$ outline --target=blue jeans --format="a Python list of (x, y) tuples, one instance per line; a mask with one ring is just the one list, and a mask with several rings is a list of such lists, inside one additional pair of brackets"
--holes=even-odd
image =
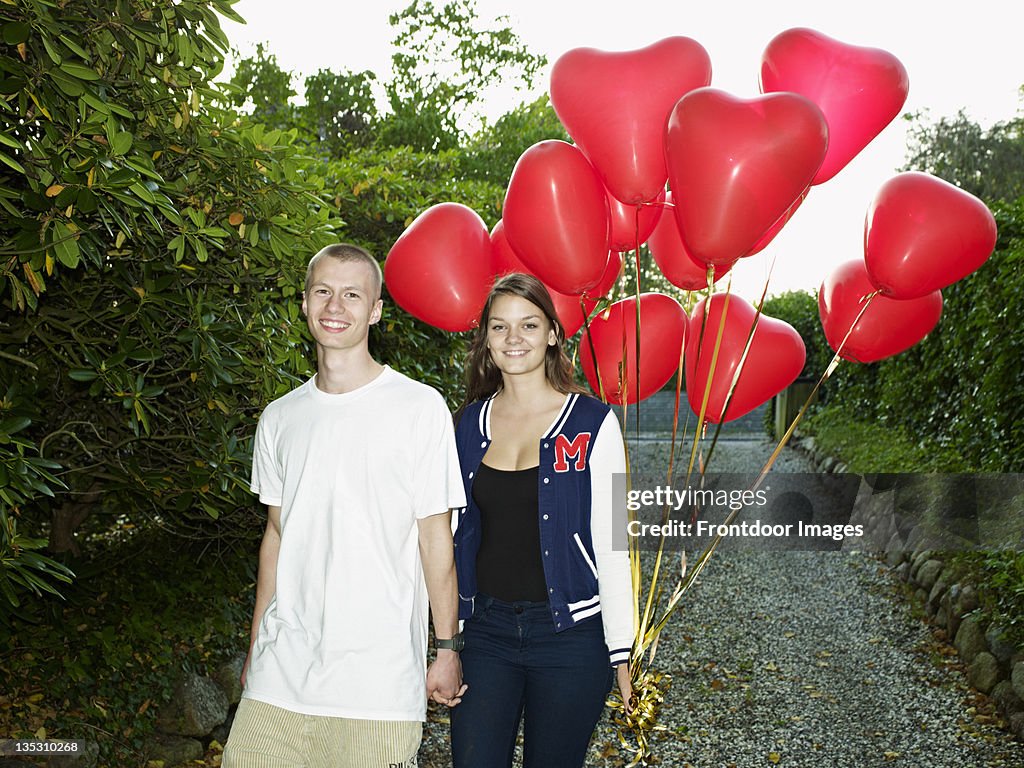
[(511, 766), (520, 720), (524, 730), (524, 768), (573, 768), (583, 765), (591, 736), (603, 710), (613, 679), (600, 615), (556, 634), (548, 604), (532, 602), (508, 603), (480, 594), (476, 598), (473, 617), (464, 624), (465, 647), (461, 654), (463, 676), (468, 688), (462, 702), (451, 711), (451, 737), (454, 768), (507, 768)]

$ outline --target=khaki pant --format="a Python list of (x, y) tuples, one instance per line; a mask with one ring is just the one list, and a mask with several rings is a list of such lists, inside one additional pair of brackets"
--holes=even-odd
[(222, 768), (415, 768), (422, 735), (422, 724), (417, 721), (386, 721), (303, 715), (256, 700), (242, 699), (238, 707), (223, 757)]

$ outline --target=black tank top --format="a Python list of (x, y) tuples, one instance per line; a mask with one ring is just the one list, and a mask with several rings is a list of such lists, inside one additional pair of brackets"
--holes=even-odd
[(476, 561), (478, 590), (502, 601), (546, 601), (548, 596), (541, 557), (540, 534), (538, 516), (538, 466), (522, 470), (498, 470), (481, 463), (472, 486), (473, 498), (481, 512), (481, 542)]

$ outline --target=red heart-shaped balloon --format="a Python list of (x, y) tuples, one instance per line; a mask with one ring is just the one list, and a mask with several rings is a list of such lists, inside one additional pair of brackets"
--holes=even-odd
[[(596, 305), (597, 301), (577, 295), (575, 296), (566, 295), (546, 286), (551, 297), (557, 314), (567, 337), (574, 335), (583, 325)], [(530, 274), (536, 277), (518, 258), (508, 243), (504, 230), (503, 220), (499, 220), (491, 232), (491, 240), (493, 251), (493, 273), (495, 278), (515, 272)], [(621, 266), (621, 259), (617, 262)]]
[(630, 205), (621, 202), (608, 191), (607, 195), (611, 219), (610, 250), (617, 252), (632, 251), (647, 241), (664, 211), (665, 190), (663, 189), (651, 204)]
[[(648, 241), (648, 246), (655, 262), (667, 280), (678, 287), (688, 291), (702, 290), (707, 287), (707, 266), (696, 261), (686, 250), (674, 215), (668, 213), (658, 221)], [(731, 265), (715, 267), (715, 284), (731, 269)], [(667, 192), (666, 203), (673, 204), (672, 192)]]
[(487, 226), (476, 212), (462, 204), (447, 202), (432, 206), (420, 214), (395, 242), (385, 259), (384, 278), (389, 292), (399, 306), (422, 321), (447, 331), (464, 331), (475, 327), (493, 281), (491, 247)]
[(533, 145), (522, 154), (514, 167), (507, 188), (503, 211), (503, 221), (508, 242), (520, 260), (543, 282), (561, 293), (578, 295), (596, 286), (608, 262), (610, 219), (605, 189), (596, 171), (578, 148), (563, 141), (547, 140)]
[(917, 171), (899, 174), (885, 182), (876, 194), (866, 214), (864, 236), (865, 266), (872, 283), (886, 295), (896, 299), (909, 299), (924, 296), (949, 285), (979, 268), (993, 252), (997, 238), (997, 226), (991, 211), (975, 196), (935, 176)]
[(742, 100), (717, 89), (701, 88), (686, 95), (672, 109), (664, 139), (669, 179), (675, 202), (674, 212), (687, 250), (701, 263), (726, 265), (749, 253), (808, 188), (826, 152), (828, 132), (822, 112), (806, 97), (789, 93), (778, 93)]
[(781, 33), (770, 41), (762, 56), (760, 81), (762, 92), (794, 92), (807, 97), (819, 107), (825, 116), (829, 132), (826, 156), (812, 183), (819, 184), (832, 178), (898, 115), (908, 97), (909, 81), (905, 68), (895, 56), (883, 50), (846, 44), (810, 29), (794, 28)]
[(937, 290), (922, 297), (906, 300), (891, 299), (883, 295), (874, 296), (858, 321), (866, 296), (876, 292), (862, 260), (852, 260), (839, 265), (822, 283), (818, 296), (819, 312), (826, 339), (835, 352), (846, 338), (841, 355), (843, 359), (864, 363), (874, 362), (897, 354), (909, 348), (925, 337), (939, 321), (943, 305), (941, 292)]
[[(706, 297), (698, 303), (690, 316), (690, 333), (686, 348), (686, 383), (687, 397), (694, 412), (699, 413), (705, 393), (710, 388), (705, 416), (706, 420), (713, 423), (737, 419), (767, 401), (794, 381), (805, 365), (805, 346), (797, 331), (786, 322), (761, 314), (731, 400), (725, 410), (727, 396), (740, 364), (756, 315), (755, 308), (739, 297), (714, 293), (708, 306)], [(725, 323), (712, 378), (709, 377), (723, 311), (725, 315)], [(705, 321), (705, 305), (709, 307)]]
[(664, 187), (667, 177), (663, 146), (663, 132), (666, 119), (674, 104), (689, 91), (709, 84), (711, 80), (711, 59), (700, 44), (688, 37), (668, 37), (642, 49), (622, 52), (607, 52), (591, 48), (579, 48), (568, 51), (557, 59), (551, 71), (550, 94), (552, 106), (568, 133), (596, 167), (608, 189), (622, 202), (632, 204), (653, 200)]
[[(584, 374), (592, 390), (599, 395), (603, 392), (606, 401), (613, 404), (634, 403), (647, 398), (666, 384), (678, 368), (681, 352), (686, 339), (687, 319), (685, 311), (674, 298), (660, 293), (642, 293), (640, 297), (640, 371), (637, 370), (636, 317), (637, 298), (632, 297), (616, 302), (592, 319), (580, 343), (580, 357)], [(601, 375), (598, 383), (597, 370)]]

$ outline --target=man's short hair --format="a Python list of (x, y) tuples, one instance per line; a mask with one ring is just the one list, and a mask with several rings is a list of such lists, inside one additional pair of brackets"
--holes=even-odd
[(331, 257), (343, 262), (362, 262), (369, 266), (375, 283), (375, 295), (371, 298), (375, 301), (381, 298), (382, 291), (383, 277), (379, 263), (367, 250), (355, 245), (344, 243), (339, 243), (324, 247), (311, 258), (307, 267), (304, 290), (308, 292), (311, 283), (314, 267), (322, 258)]

